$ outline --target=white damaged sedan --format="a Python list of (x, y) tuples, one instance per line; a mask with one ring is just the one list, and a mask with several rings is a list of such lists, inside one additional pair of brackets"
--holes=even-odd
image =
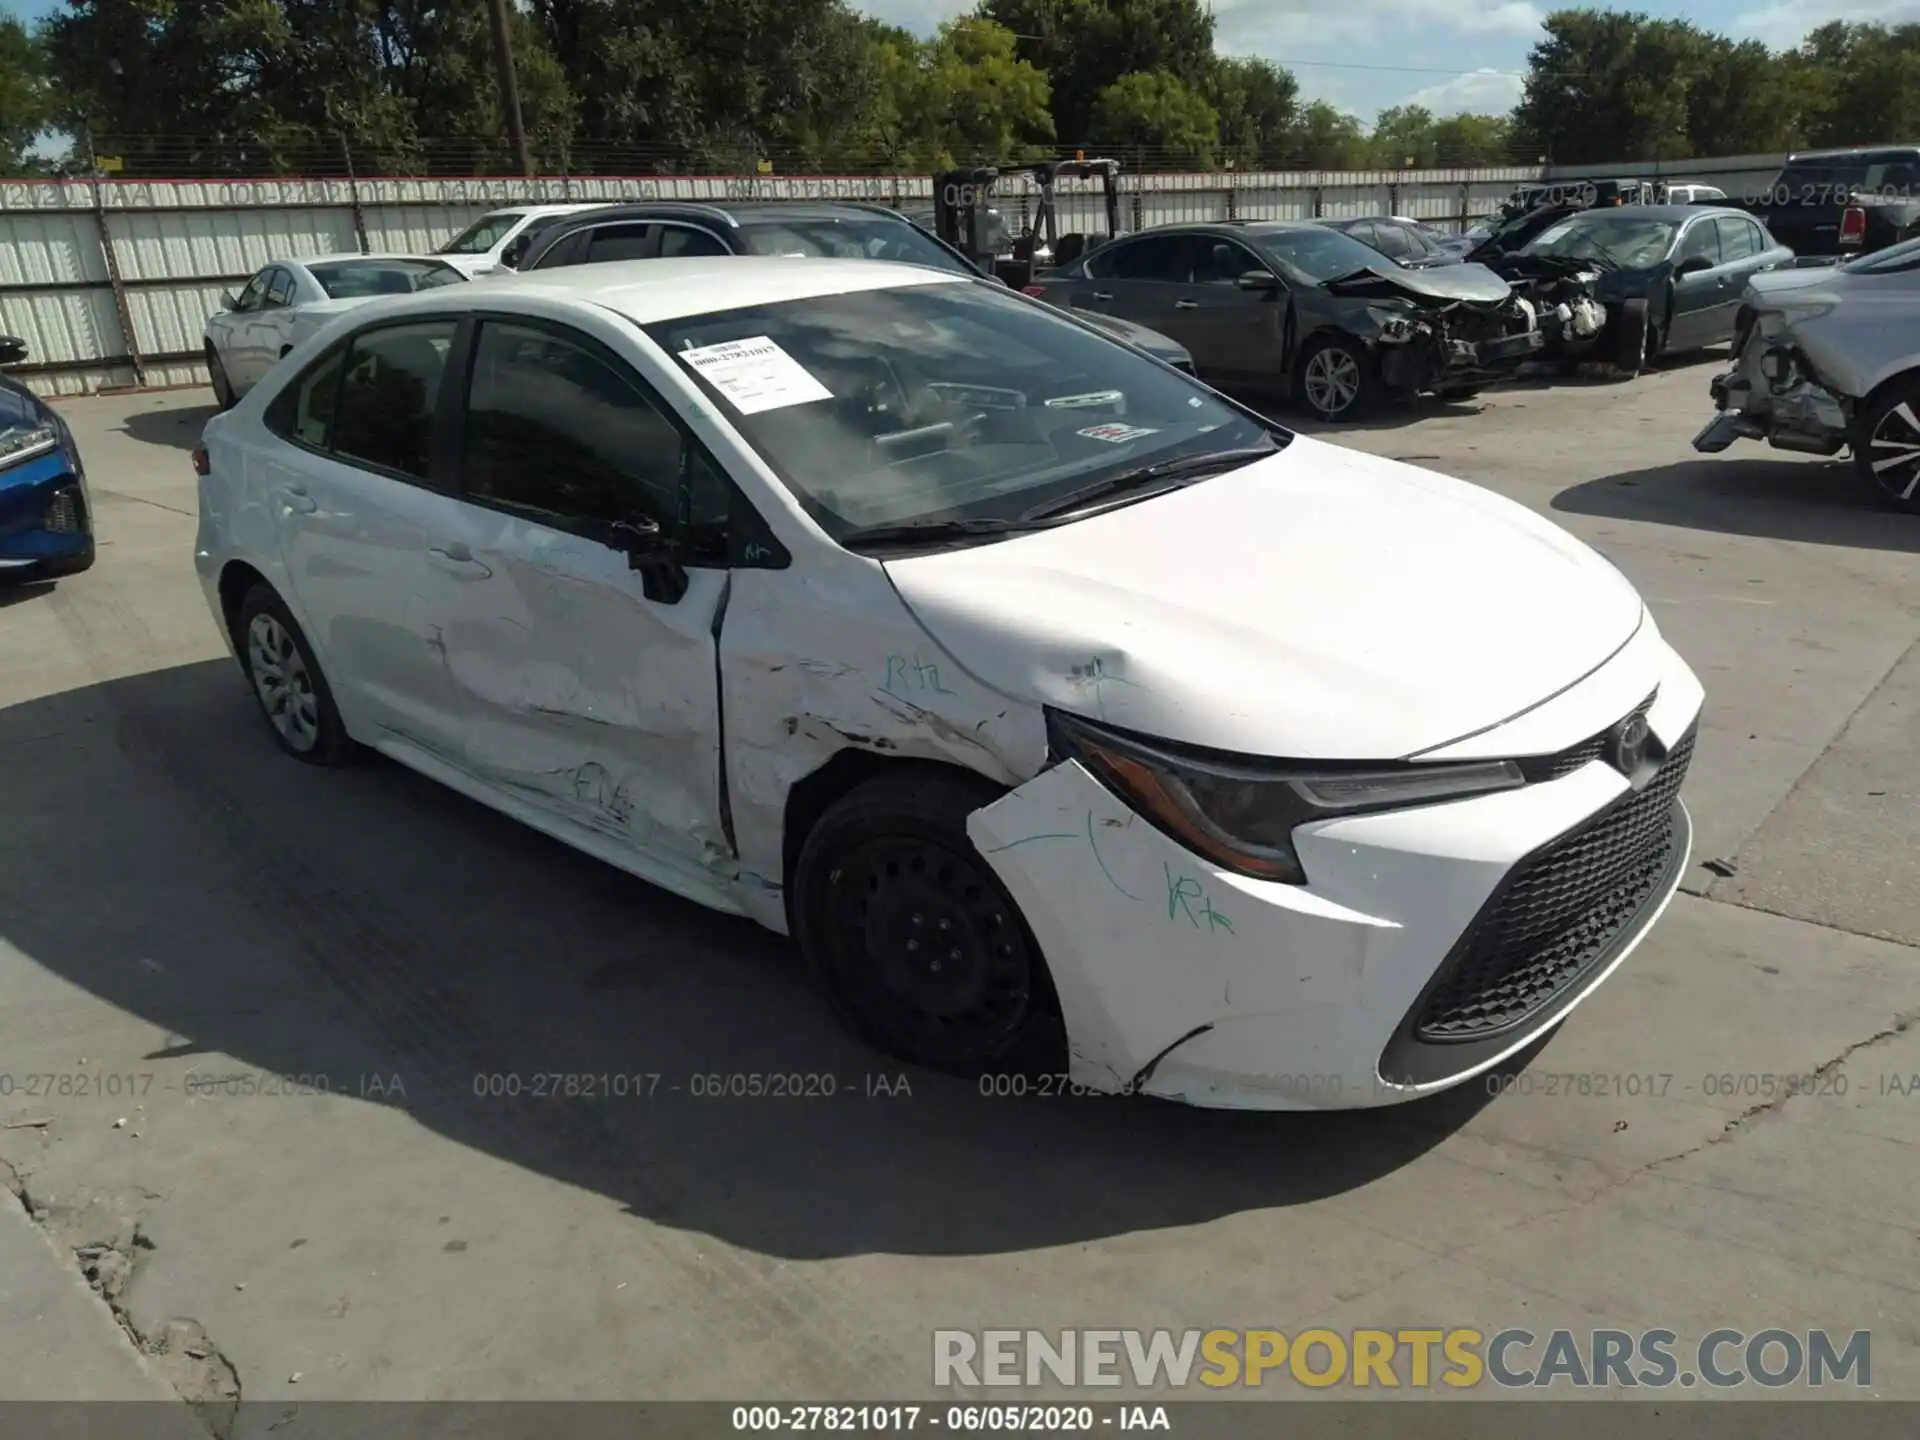
[(1682, 788), (1703, 694), (1628, 582), (1602, 557), (1527, 509), (1472, 485), (1292, 434), (1065, 314), (986, 282), (893, 264), (728, 257), (582, 266), (378, 302), (335, 320), (205, 430), (196, 561), (212, 611), (284, 750), (311, 763), (342, 763), (366, 746), (662, 887), (790, 935), (854, 1030), (891, 1055), (966, 1075), (1049, 1061), (1080, 1086), (1218, 1106), (1288, 1109), (1384, 1105), (1459, 1084), (1521, 1049), (1567, 1015), (1643, 940), (1679, 883), (1691, 844)]

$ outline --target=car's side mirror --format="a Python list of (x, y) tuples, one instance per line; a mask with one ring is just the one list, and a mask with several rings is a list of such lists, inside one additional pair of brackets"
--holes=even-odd
[(522, 235), (511, 242), (503, 251), (498, 262), (501, 266), (511, 269), (517, 269), (521, 261), (525, 256), (529, 247), (529, 237)]
[(1271, 293), (1285, 288), (1278, 276), (1269, 271), (1257, 270), (1243, 273), (1235, 282), (1242, 291)]
[(1712, 261), (1706, 257), (1697, 255), (1688, 257), (1680, 262), (1675, 271), (1677, 276), (1684, 277), (1700, 273), (1712, 269), (1713, 265)]
[(630, 569), (642, 572), (645, 598), (667, 604), (677, 603), (685, 594), (690, 581), (680, 561), (680, 548), (677, 541), (652, 518), (638, 517), (612, 526), (609, 543), (627, 555)]
[(238, 300), (231, 291), (225, 291), (221, 297), (223, 308), (230, 312), (237, 310), (238, 306)]
[(17, 337), (0, 335), (0, 365), (12, 365), (23, 361), (29, 353), (28, 345), (24, 340)]

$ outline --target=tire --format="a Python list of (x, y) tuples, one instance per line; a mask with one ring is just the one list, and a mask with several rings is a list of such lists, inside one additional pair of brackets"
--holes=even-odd
[(223, 365), (214, 347), (209, 343), (205, 349), (211, 385), (214, 391), (219, 409), (223, 412), (229, 410), (238, 402)]
[(860, 1039), (896, 1059), (971, 1079), (1019, 1054), (1057, 1010), (1043, 957), (1013, 899), (965, 834), (966, 816), (1000, 793), (987, 785), (919, 771), (873, 778), (835, 802), (817, 822), (802, 847), (793, 878), (794, 933), (804, 959), (843, 1022)]
[(1885, 507), (1907, 514), (1920, 514), (1920, 372), (1898, 378), (1886, 386), (1857, 414), (1852, 449), (1856, 472)]
[[(1297, 399), (1322, 420), (1353, 420), (1369, 414), (1378, 404), (1380, 387), (1373, 357), (1362, 345), (1343, 336), (1325, 335), (1311, 342), (1302, 354), (1295, 388)], [(1338, 377), (1343, 377), (1351, 387), (1350, 397), (1331, 408), (1322, 401), (1336, 399), (1344, 389)], [(1316, 372), (1324, 372), (1325, 390), (1321, 388)], [(1318, 392), (1324, 399), (1315, 399)]]
[(1617, 318), (1610, 322), (1614, 330), (1612, 354), (1615, 365), (1630, 375), (1637, 375), (1647, 367), (1649, 346), (1652, 335), (1648, 302), (1643, 299), (1630, 299), (1621, 304)]
[(241, 665), (276, 743), (286, 753), (303, 762), (323, 766), (340, 766), (353, 762), (359, 749), (346, 732), (327, 682), (303, 632), (279, 596), (266, 583), (258, 583), (245, 596), (238, 612), (235, 641)]

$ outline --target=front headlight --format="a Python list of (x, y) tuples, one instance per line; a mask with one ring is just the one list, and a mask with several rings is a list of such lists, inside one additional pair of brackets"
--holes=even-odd
[(39, 426), (35, 428), (0, 431), (0, 466), (10, 465), (54, 450), (61, 444), (59, 434), (53, 426)]
[(1055, 756), (1077, 760), (1146, 820), (1196, 854), (1227, 870), (1268, 881), (1303, 885), (1307, 879), (1293, 844), (1293, 832), (1303, 824), (1355, 814), (1437, 803), (1519, 787), (1526, 781), (1517, 764), (1505, 761), (1434, 764), (1363, 765), (1299, 763), (1204, 754), (1127, 735), (1049, 710), (1049, 735)]

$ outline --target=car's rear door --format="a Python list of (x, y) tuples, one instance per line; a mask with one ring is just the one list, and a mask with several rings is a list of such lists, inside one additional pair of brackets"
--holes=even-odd
[(1092, 285), (1076, 289), (1071, 303), (1135, 322), (1189, 344), (1181, 330), (1194, 328), (1183, 323), (1185, 312), (1176, 310), (1175, 303), (1191, 286), (1194, 247), (1191, 235), (1183, 233), (1146, 234), (1103, 248), (1087, 260), (1087, 271)]
[(461, 750), (474, 777), (559, 823), (609, 839), (656, 882), (708, 900), (721, 835), (716, 617), (727, 579), (725, 557), (705, 553), (696, 534), (682, 567), (635, 569), (618, 541), (621, 528), (652, 525), (684, 536), (704, 508), (701, 478), (725, 489), (717, 465), (619, 350), (612, 328), (501, 314), (481, 317), (461, 391), (455, 517), (430, 543), (475, 571), (445, 636), (444, 665), (467, 705)]
[(445, 633), (462, 587), (473, 578), (432, 548), (443, 544), (453, 510), (447, 457), (449, 357), (456, 353), (461, 321), (452, 315), (375, 323), (316, 357), (269, 405), (263, 420), (280, 443), (262, 455), (261, 493), (277, 523), (281, 554), (297, 609), (355, 732), (370, 743), (397, 740), (445, 760), (456, 756), (463, 727), (463, 706), (445, 671)]

